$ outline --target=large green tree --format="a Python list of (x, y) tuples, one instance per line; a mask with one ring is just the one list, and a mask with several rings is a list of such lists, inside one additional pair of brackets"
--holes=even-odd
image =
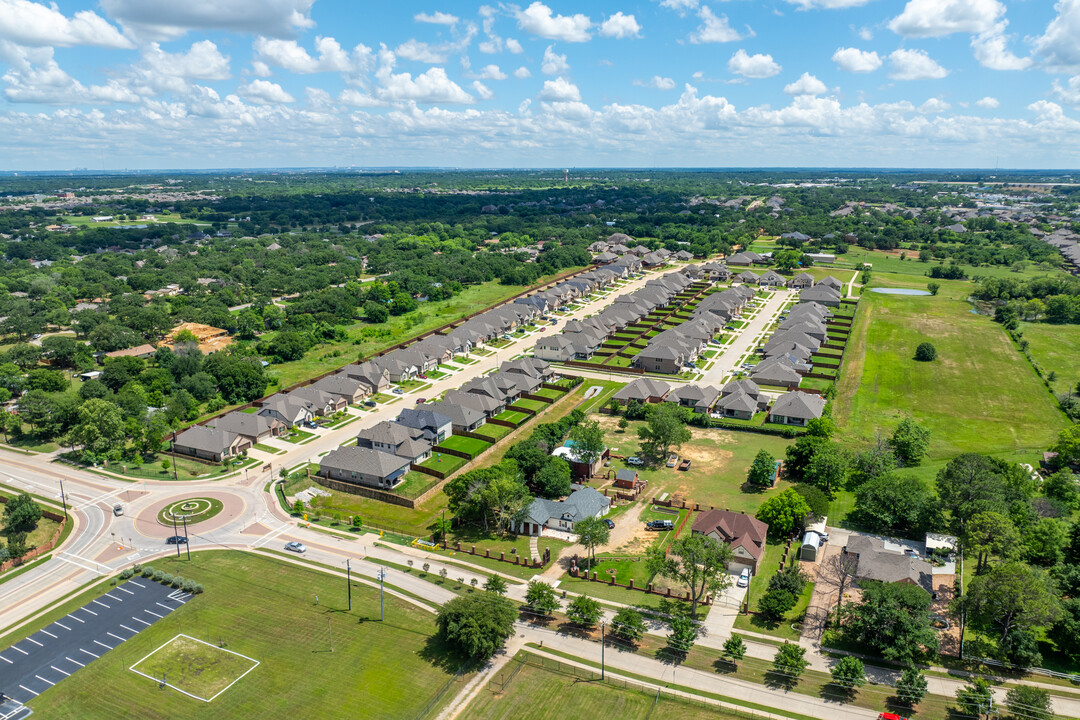
[(437, 631), (443, 640), (476, 663), (481, 663), (491, 658), (513, 633), (513, 626), (517, 613), (513, 603), (493, 593), (485, 593), (478, 595), (466, 595), (455, 598), (440, 607), (436, 620)]
[(747, 478), (747, 482), (750, 486), (762, 489), (766, 489), (772, 486), (774, 478), (776, 474), (776, 459), (766, 450), (762, 449), (757, 454), (748, 472)]
[(810, 506), (802, 496), (792, 488), (787, 488), (784, 492), (770, 497), (762, 503), (755, 516), (769, 526), (769, 534), (775, 537), (781, 538), (789, 536), (795, 529), (801, 527), (807, 515), (811, 510)]
[(125, 422), (119, 407), (110, 401), (102, 399), (91, 399), (84, 402), (78, 410), (78, 420), (65, 439), (65, 444), (82, 445), (86, 452), (99, 456), (106, 455), (109, 451), (122, 449), (126, 440)]
[(683, 421), (683, 413), (681, 408), (672, 403), (661, 403), (653, 408), (645, 426), (638, 428), (638, 434), (641, 441), (642, 452), (651, 457), (662, 459), (673, 449), (678, 449), (683, 443), (688, 442), (691, 438), (690, 430)]
[(924, 655), (936, 652), (938, 645), (937, 632), (931, 627), (929, 611), (932, 597), (924, 588), (906, 583), (888, 583), (869, 581), (863, 583), (860, 601), (846, 603), (841, 609), (845, 639), (861, 647), (872, 649), (887, 659), (902, 662), (910, 662)]
[(4, 506), (4, 512), (7, 526), (9, 531), (19, 533), (28, 533), (33, 531), (43, 516), (43, 509), (30, 495), (23, 493), (10, 498)]
[(1061, 608), (1056, 586), (1050, 576), (1044, 571), (1016, 561), (1008, 561), (995, 566), (988, 572), (971, 580), (965, 594), (952, 602), (951, 610), (955, 616), (964, 615), (971, 627), (991, 635), (1002, 644), (1015, 629), (1026, 630), (1051, 624), (1061, 617)]
[(1020, 545), (1020, 535), (1011, 519), (999, 512), (987, 511), (973, 515), (966, 524), (963, 537), (965, 549), (976, 555), (976, 574), (981, 574), (986, 568), (990, 556), (1008, 557), (1015, 553)]
[(579, 460), (591, 467), (601, 457), (606, 447), (604, 440), (604, 434), (597, 421), (584, 421), (573, 427), (570, 431), (569, 438), (572, 442), (574, 453)]
[(855, 509), (859, 524), (872, 532), (893, 535), (916, 535), (929, 529), (938, 521), (939, 511), (937, 496), (919, 478), (908, 475), (884, 475), (865, 482), (856, 492)]
[(589, 517), (575, 523), (575, 531), (578, 535), (579, 542), (585, 549), (590, 558), (590, 569), (595, 561), (595, 549), (607, 543), (610, 538), (610, 530), (607, 525), (600, 517)]
[(726, 569), (733, 557), (733, 551), (725, 544), (697, 532), (677, 539), (670, 543), (668, 552), (658, 546), (651, 547), (648, 552), (647, 565), (650, 573), (679, 582), (689, 590), (691, 601), (691, 616), (696, 617), (698, 604), (710, 593), (717, 598), (732, 581)]

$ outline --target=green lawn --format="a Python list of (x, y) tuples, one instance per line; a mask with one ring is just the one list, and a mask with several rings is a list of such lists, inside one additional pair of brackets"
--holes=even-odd
[[(736, 628), (765, 633), (789, 640), (797, 640), (801, 634), (790, 626), (804, 615), (811, 599), (813, 587), (811, 583), (807, 583), (794, 608), (785, 614), (785, 620), (775, 625), (766, 624), (757, 615), (745, 614), (738, 615), (735, 622)], [(747, 597), (751, 611), (756, 611), (760, 600), (767, 590), (770, 580), (778, 571), (784, 545), (782, 541), (769, 540), (766, 545), (766, 552), (759, 564), (758, 573), (752, 577)]]
[(550, 405), (539, 400), (523, 399), (519, 399), (514, 402), (515, 406), (539, 412), (547, 408)]
[(527, 420), (530, 417), (524, 413), (506, 410), (493, 417), (494, 419), (514, 423), (515, 425), (519, 425)]
[[(39, 520), (35, 529), (28, 533), (25, 541), (27, 546), (31, 548), (37, 547), (46, 542), (50, 539), (59, 527), (59, 522), (44, 517)], [(2, 516), (0, 516), (0, 547), (6, 546), (9, 532), (5, 524)], [(18, 493), (6, 492), (0, 492), (0, 496), (10, 499)]]
[(393, 493), (411, 499), (418, 497), (440, 481), (438, 478), (416, 471), (409, 471), (404, 475), (401, 483), (392, 490)]
[[(396, 532), (415, 537), (429, 535), (436, 521), (447, 507), (447, 496), (441, 492), (436, 493), (421, 505), (413, 509), (351, 494), (322, 488), (331, 494), (313, 501), (321, 513), (336, 513), (345, 516), (359, 515), (363, 519), (364, 525)], [(317, 483), (304, 477), (286, 483), (285, 493), (290, 496)], [(412, 482), (411, 473), (407, 473), (405, 483)], [(401, 495), (404, 484), (397, 487), (396, 493)]]
[[(515, 667), (516, 660), (498, 673), (470, 704), (462, 715), (473, 720), (506, 720), (526, 717), (532, 720), (595, 720), (600, 717), (611, 717), (623, 720), (642, 720), (668, 718), (683, 720), (726, 720), (742, 717), (713, 707), (698, 707), (687, 702), (663, 697), (658, 700), (655, 692), (615, 686), (599, 682), (583, 681), (574, 675), (543, 668), (530, 663), (519, 669)], [(599, 674), (578, 668), (575, 673), (599, 680)]]
[(488, 437), (494, 442), (509, 434), (513, 430), (504, 426), (486, 423), (473, 431), (474, 433)]
[[(192, 578), (205, 585), (206, 592), (39, 696), (29, 705), (40, 717), (69, 717), (76, 707), (80, 719), (131, 717), (208, 718), (235, 717), (339, 717), (346, 706), (350, 718), (385, 718), (387, 707), (394, 707), (394, 717), (414, 717), (445, 687), (458, 666), (433, 639), (433, 616), (388, 594), (385, 599), (386, 621), (379, 623), (379, 592), (355, 583), (352, 592), (353, 610), (348, 612), (342, 579), (266, 557), (234, 551), (206, 551), (194, 554), (191, 562), (172, 559), (155, 560), (153, 567)], [(201, 703), (170, 689), (161, 690), (155, 682), (126, 669), (180, 633), (244, 654), (262, 663), (211, 703)]]
[(540, 388), (533, 394), (537, 396), (555, 400), (561, 399), (565, 394), (565, 392), (549, 388)]
[(314, 433), (313, 433), (293, 428), (288, 436), (284, 436), (279, 438), (287, 442), (296, 444), (310, 438), (314, 437)]
[(1022, 339), (1029, 341), (1029, 351), (1032, 357), (1041, 366), (1045, 378), (1052, 370), (1057, 376), (1051, 384), (1055, 393), (1062, 393), (1075, 390), (1080, 382), (1080, 325), (1056, 325), (1039, 322), (1037, 323), (1021, 323)]
[(489, 448), (492, 444), (473, 438), (454, 435), (439, 443), (439, 446), (468, 453), (473, 457), (475, 457), (485, 450)]
[(437, 470), (447, 475), (455, 471), (470, 461), (466, 459), (441, 453), (434, 451), (431, 457), (420, 463), (420, 466)]
[[(865, 293), (855, 322), (834, 414), (842, 430), (842, 439), (855, 446), (871, 442), (878, 429), (887, 435), (904, 415), (909, 415), (932, 432), (929, 459), (950, 458), (960, 453), (1022, 451), (1045, 448), (1068, 423), (1050, 395), (1001, 327), (982, 315), (973, 314), (966, 300), (972, 285), (965, 281), (942, 281), (939, 296), (900, 296)], [(925, 339), (937, 347), (938, 359), (927, 364), (913, 361), (914, 348)], [(903, 277), (874, 274), (873, 285), (901, 286), (910, 283)]]

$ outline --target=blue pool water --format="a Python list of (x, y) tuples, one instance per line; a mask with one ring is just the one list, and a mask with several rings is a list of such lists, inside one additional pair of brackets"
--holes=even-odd
[(931, 293), (927, 291), (923, 290), (904, 288), (871, 288), (870, 291), (875, 293), (895, 295), (929, 296)]

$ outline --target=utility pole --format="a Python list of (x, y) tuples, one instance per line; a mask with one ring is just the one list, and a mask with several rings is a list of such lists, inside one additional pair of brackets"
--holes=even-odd
[(190, 543), (188, 537), (188, 533), (186, 521), (186, 513), (183, 517), (184, 522), (185, 538), (185, 548), (187, 556), (187, 560), (190, 561)]
[(59, 480), (60, 489), (61, 491), (62, 503), (65, 515), (67, 514), (66, 499), (63, 484), (62, 477)]
[(383, 583), (385, 576), (385, 569), (380, 568), (377, 575), (380, 583), (380, 621), (384, 621), (385, 616), (384, 613), (383, 590)]
[(351, 596), (351, 574), (350, 559), (347, 558), (346, 562), (347, 570), (347, 583), (348, 605), (348, 610), (351, 611), (352, 609)]
[[(178, 538), (178, 533), (175, 514), (173, 514), (172, 510), (169, 510), (169, 514), (172, 516), (174, 528), (174, 538)], [(176, 544), (177, 558), (179, 559), (181, 556), (178, 540)]]
[(605, 680), (605, 647), (606, 643), (605, 636), (605, 629), (606, 623), (602, 621), (601, 626), (602, 635), (601, 650), (601, 681)]

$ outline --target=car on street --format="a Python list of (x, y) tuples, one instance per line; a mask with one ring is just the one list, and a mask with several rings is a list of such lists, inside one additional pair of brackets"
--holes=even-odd
[(615, 525), (615, 524), (612, 520), (604, 518), (606, 519), (603, 520), (606, 526), (610, 529), (614, 529)]
[(419, 405), (425, 403), (426, 399), (422, 397), (416, 399), (416, 403), (415, 404)]
[(306, 547), (301, 543), (297, 541), (291, 541), (285, 544), (285, 550), (298, 553), (303, 553), (306, 551)]
[(187, 543), (187, 538), (184, 536), (175, 535), (167, 538), (166, 540), (167, 544), (174, 545), (181, 545)]
[(737, 581), (737, 587), (743, 588), (748, 586), (750, 581), (750, 572), (749, 568), (743, 568)]
[(909, 720), (906, 718), (893, 713), (884, 712), (879, 714), (878, 720)]
[(121, 516), (124, 514), (124, 510), (122, 504), (114, 504), (113, 511), (115, 516)]
[(633, 466), (640, 466), (644, 465), (644, 461), (641, 457), (635, 456), (631, 456), (626, 459), (626, 464)]
[(673, 522), (669, 520), (654, 520), (646, 522), (646, 530), (665, 531), (673, 530), (674, 526)]

